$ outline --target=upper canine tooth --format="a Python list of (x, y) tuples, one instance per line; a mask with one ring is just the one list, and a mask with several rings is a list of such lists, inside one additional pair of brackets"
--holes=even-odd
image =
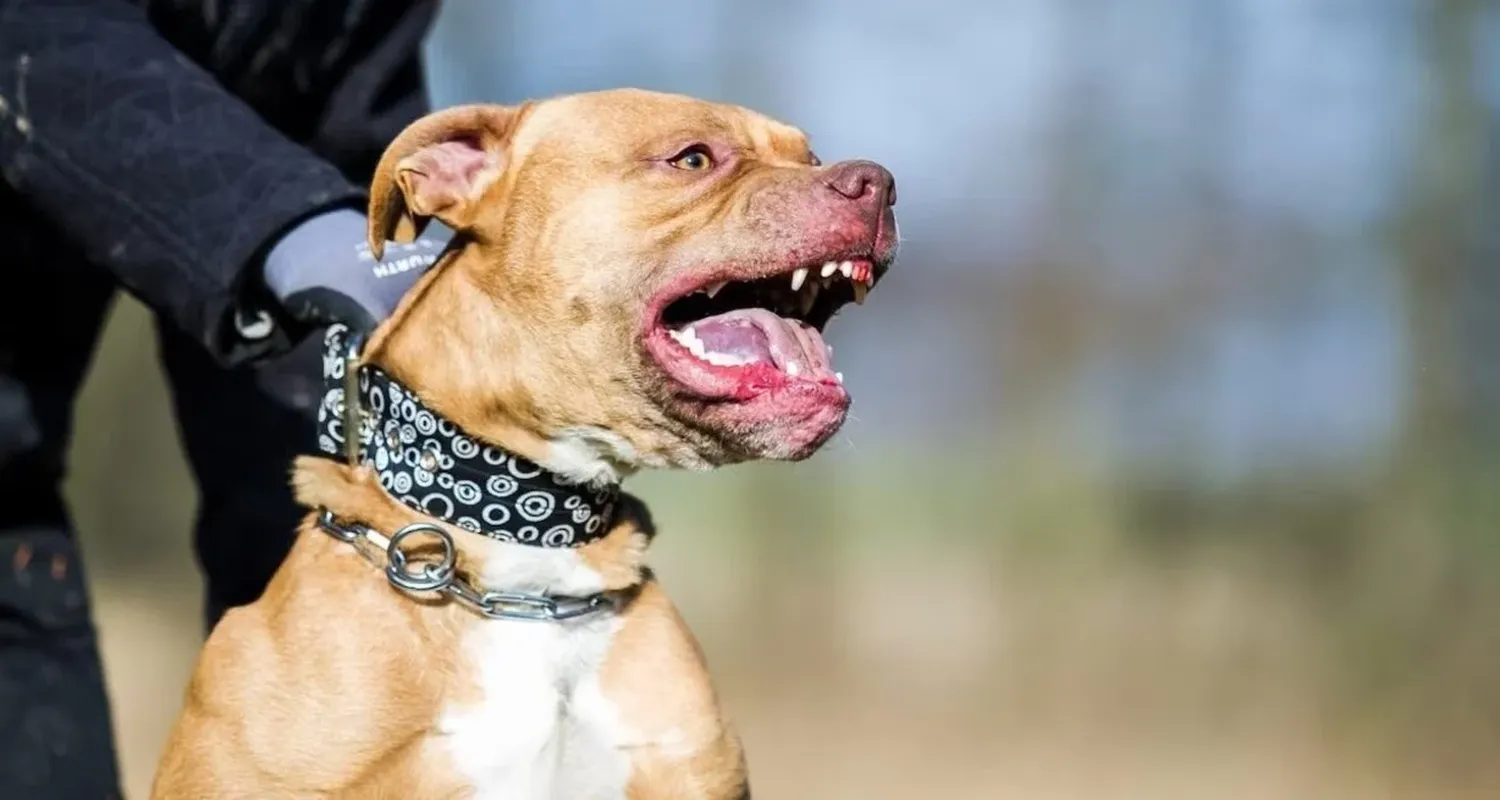
[(712, 299), (718, 293), (727, 285), (727, 281), (722, 281), (708, 287), (704, 290), (708, 297)]
[(821, 269), (821, 277), (826, 278), (831, 276), (840, 269), (838, 262), (830, 261), (825, 263)]
[(809, 273), (809, 268), (803, 267), (794, 271), (791, 281), (791, 287), (794, 292), (800, 290)]
[(847, 278), (851, 278), (852, 276), (853, 265), (851, 261), (842, 261), (838, 267), (840, 272)]
[(859, 282), (852, 283), (854, 300), (858, 304), (862, 305), (865, 301), (866, 296), (869, 288), (866, 284)]

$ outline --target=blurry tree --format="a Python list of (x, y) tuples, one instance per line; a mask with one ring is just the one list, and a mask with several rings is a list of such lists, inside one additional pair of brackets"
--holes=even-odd
[(1485, 121), (1475, 76), (1475, 32), (1483, 5), (1482, 0), (1431, 0), (1424, 22), (1424, 53), (1428, 69), (1430, 109), (1411, 164), (1407, 202), (1397, 227), (1408, 331), (1409, 393), (1398, 467), (1404, 485), (1423, 485), (1418, 475), (1434, 470), (1466, 450), (1465, 432), (1473, 430), (1475, 408), (1463, 356), (1460, 315), (1467, 263), (1476, 252), (1477, 236), (1483, 226), (1484, 193)]
[(1500, 120), (1500, 20), (1500, 8), (1492, 3), (1481, 17), (1483, 28), (1472, 32), (1471, 40), (1478, 35), (1489, 48), (1488, 58), (1480, 59), (1480, 68), (1489, 74), (1475, 76), (1476, 83), (1486, 83), (1490, 94), (1476, 101), (1480, 114), (1476, 135), (1481, 161), (1476, 177), (1480, 180), (1478, 205), (1471, 210), (1474, 215), (1474, 249), (1466, 264), (1463, 279), (1467, 288), (1460, 299), (1465, 303), (1465, 362), (1472, 382), (1475, 422), (1491, 453), (1500, 446), (1500, 358), (1495, 357), (1500, 341), (1500, 227), (1495, 216), (1500, 210)]

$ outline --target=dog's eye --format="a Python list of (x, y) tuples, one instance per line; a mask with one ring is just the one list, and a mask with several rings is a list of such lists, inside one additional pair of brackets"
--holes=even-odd
[(702, 171), (712, 168), (714, 164), (712, 156), (706, 147), (702, 145), (695, 145), (684, 150), (669, 160), (669, 164), (674, 167), (686, 171)]

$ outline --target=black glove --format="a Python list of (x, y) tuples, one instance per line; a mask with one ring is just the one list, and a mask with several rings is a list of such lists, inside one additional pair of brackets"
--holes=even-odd
[[(376, 261), (368, 246), (365, 214), (343, 208), (308, 219), (279, 240), (267, 254), (263, 271), (264, 283), (295, 320), (319, 327), (335, 322), (347, 323), (353, 330), (368, 332), (390, 315), (404, 294), (436, 260), (453, 234), (434, 222), (423, 235), (410, 244), (388, 243), (382, 261)], [(241, 324), (241, 333), (251, 337), (254, 331)]]

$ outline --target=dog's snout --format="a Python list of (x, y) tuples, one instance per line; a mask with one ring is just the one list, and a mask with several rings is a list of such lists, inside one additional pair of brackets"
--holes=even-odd
[(844, 198), (856, 201), (882, 200), (887, 205), (894, 205), (896, 198), (894, 177), (888, 170), (873, 161), (844, 161), (829, 168), (824, 178), (827, 185)]

